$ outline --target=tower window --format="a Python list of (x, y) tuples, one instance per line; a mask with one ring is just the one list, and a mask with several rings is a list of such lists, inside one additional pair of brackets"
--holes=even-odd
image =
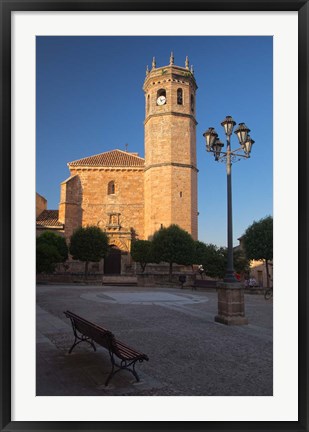
[(177, 104), (182, 105), (183, 103), (183, 91), (180, 87), (178, 90), (177, 88)]
[(150, 108), (150, 96), (148, 93), (147, 102), (147, 112), (149, 112)]
[(115, 194), (115, 183), (114, 181), (110, 181), (108, 184), (108, 186), (107, 191), (108, 195)]
[(164, 89), (159, 89), (157, 92), (157, 97), (162, 96), (166, 97), (166, 90)]
[(195, 96), (191, 95), (191, 111), (194, 112), (194, 97)]
[(157, 105), (162, 105), (166, 104), (166, 90), (164, 89), (159, 89), (157, 92)]

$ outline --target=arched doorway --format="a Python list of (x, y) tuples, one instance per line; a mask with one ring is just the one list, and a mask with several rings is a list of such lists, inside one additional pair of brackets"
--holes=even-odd
[(108, 254), (104, 260), (104, 274), (121, 274), (121, 250), (115, 246), (113, 245), (109, 247), (109, 251)]

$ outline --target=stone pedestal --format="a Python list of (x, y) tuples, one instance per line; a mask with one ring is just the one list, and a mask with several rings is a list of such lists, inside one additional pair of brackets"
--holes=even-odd
[(215, 316), (215, 321), (223, 324), (230, 325), (241, 325), (248, 324), (248, 320), (245, 316), (244, 293), (244, 287), (241, 283), (237, 283), (217, 282), (218, 302), (218, 315)]

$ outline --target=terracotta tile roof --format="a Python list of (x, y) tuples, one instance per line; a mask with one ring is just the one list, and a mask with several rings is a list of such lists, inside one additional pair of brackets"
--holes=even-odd
[(59, 214), (58, 210), (45, 210), (37, 217), (36, 221), (36, 225), (39, 227), (63, 227), (62, 223), (58, 221), (58, 214)]
[(68, 166), (77, 167), (89, 166), (90, 167), (111, 167), (109, 166), (118, 167), (143, 167), (145, 162), (143, 158), (140, 157), (135, 154), (130, 153), (120, 150), (116, 149), (111, 151), (106, 152), (96, 155), (88, 157), (68, 163)]

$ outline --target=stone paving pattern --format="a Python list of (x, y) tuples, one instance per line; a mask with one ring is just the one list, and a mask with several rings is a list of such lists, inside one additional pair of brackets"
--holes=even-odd
[[(245, 295), (246, 313), (250, 324), (243, 326), (226, 326), (213, 321), (217, 311), (217, 292), (172, 288), (109, 287), (66, 285), (37, 285), (37, 395), (97, 396), (126, 395), (139, 396), (156, 395), (246, 396), (273, 395), (273, 383), (272, 301), (265, 301), (263, 295)], [(114, 377), (108, 387), (103, 386), (111, 368), (108, 351), (99, 347), (96, 353), (87, 343), (80, 343), (69, 356), (68, 351), (74, 339), (70, 322), (62, 313), (69, 310), (112, 331), (118, 339), (147, 354), (150, 360), (135, 366), (142, 382), (136, 383), (133, 375), (126, 371), (122, 371)]]

